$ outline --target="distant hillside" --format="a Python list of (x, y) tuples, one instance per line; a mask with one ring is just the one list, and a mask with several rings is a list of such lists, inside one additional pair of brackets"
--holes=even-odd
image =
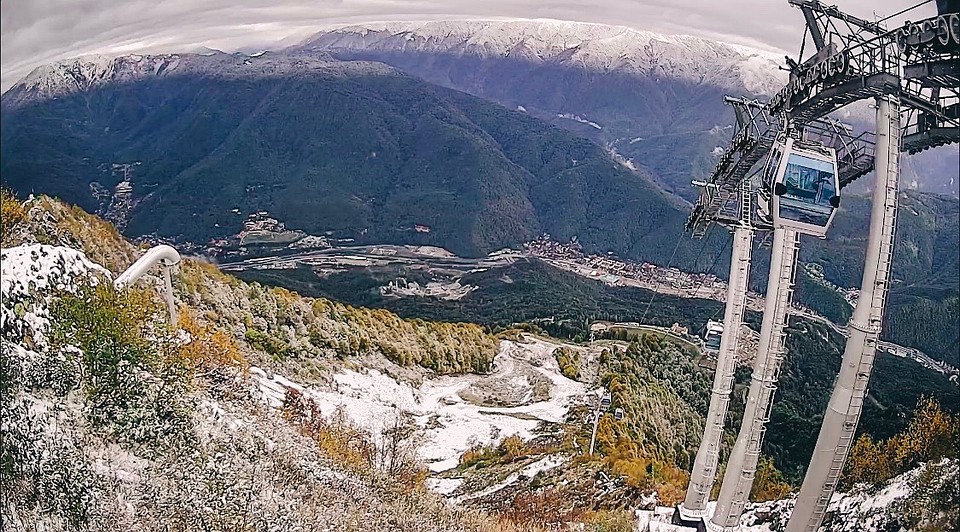
[[(691, 201), (698, 194), (690, 182), (710, 174), (715, 161), (713, 151), (727, 145), (734, 118), (731, 108), (723, 104), (723, 95), (766, 98), (780, 90), (787, 78), (782, 55), (690, 36), (664, 35), (618, 26), (559, 21), (521, 20), (369, 23), (321, 31), (301, 46), (304, 51), (341, 58), (380, 61), (431, 82), (479, 96), (528, 113), (592, 139), (641, 168), (648, 169), (663, 187)], [(904, 187), (957, 196), (960, 192), (960, 167), (957, 147), (944, 147), (915, 156), (903, 165)], [(872, 127), (874, 113), (865, 102), (841, 117), (859, 127)]]
[[(429, 84), (378, 63), (335, 60), (310, 46), (354, 42), (320, 35), (302, 51), (254, 56), (220, 54), (88, 58), (40, 68), (2, 96), (2, 180), (22, 195), (32, 192), (51, 193), (112, 218), (128, 236), (154, 235), (196, 244), (239, 233), (249, 213), (264, 211), (294, 230), (363, 242), (437, 245), (466, 256), (520, 244), (546, 231), (561, 241), (576, 237), (587, 250), (696, 271), (711, 269), (725, 277), (730, 249), (721, 251), (727, 233), (719, 228), (705, 244), (680, 234), (689, 207), (657, 185), (650, 171), (630, 169), (592, 142), (534, 117), (538, 113), (511, 110), (467, 94)], [(681, 58), (715, 49), (701, 40), (662, 41), (648, 35), (653, 49), (643, 62), (613, 63), (601, 75), (595, 55), (589, 55), (593, 70), (572, 70), (574, 61), (604, 39), (577, 48), (580, 54), (535, 62), (535, 70), (546, 76), (528, 84), (537, 91), (549, 86), (560, 103), (584, 101), (615, 86), (630, 91), (629, 99), (610, 96), (610, 114), (643, 101), (645, 110), (630, 120), (656, 124), (643, 118), (656, 111), (663, 124), (711, 124), (726, 111), (715, 83), (746, 83), (735, 66), (752, 56), (720, 46), (711, 65), (716, 75), (695, 83)], [(892, 338), (948, 361), (957, 362), (957, 282), (958, 200), (909, 191), (903, 194), (895, 257), (888, 333)], [(868, 226), (869, 202), (848, 193), (827, 240), (805, 239), (800, 261), (822, 265), (825, 280), (845, 288), (859, 287)], [(688, 180), (694, 174), (686, 165), (705, 152), (678, 136), (663, 135), (662, 159), (652, 154), (641, 159)], [(799, 300), (842, 324), (849, 313), (844, 301), (800, 276)], [(458, 59), (448, 58), (448, 68), (473, 60), (491, 76), (499, 72), (486, 62), (501, 56), (465, 45)], [(611, 85), (610, 77), (650, 70), (654, 63), (665, 78), (648, 86), (630, 81)], [(769, 253), (756, 252), (752, 286), (763, 290)], [(585, 128), (584, 135), (605, 131), (588, 124), (594, 117), (575, 114), (553, 121)], [(393, 37), (363, 38), (389, 49)], [(525, 86), (520, 70), (504, 83)]]
[(90, 210), (111, 214), (130, 236), (151, 234), (199, 243), (240, 232), (247, 213), (266, 211), (293, 229), (369, 242), (398, 242), (437, 245), (468, 256), (518, 244), (547, 231), (564, 240), (576, 236), (589, 248), (656, 260), (670, 253), (687, 208), (652, 183), (647, 174), (623, 167), (592, 143), (526, 115), (400, 74), (382, 65), (299, 56), (266, 54), (256, 57), (217, 55), (136, 56), (57, 65), (34, 73), (3, 96), (2, 174), (4, 182), (23, 195), (35, 191), (56, 195)]
[[(469, 274), (460, 282), (479, 287), (462, 299), (450, 301), (429, 297), (383, 298), (376, 288), (397, 277), (397, 271), (348, 271), (320, 279), (307, 268), (292, 270), (249, 270), (238, 273), (244, 280), (283, 286), (307, 295), (327, 297), (352, 304), (384, 308), (406, 317), (474, 322), (501, 329), (523, 321), (561, 338), (565, 337), (586, 342), (591, 336), (588, 325), (596, 320), (647, 322), (667, 327), (676, 322), (700, 332), (707, 321), (722, 316), (722, 304), (713, 300), (657, 295), (648, 314), (646, 310), (653, 294), (648, 290), (631, 287), (614, 287), (558, 269), (537, 259)], [(818, 427), (840, 365), (844, 339), (824, 324), (792, 317), (788, 330), (788, 351), (772, 412), (771, 427), (764, 443), (766, 451), (792, 482), (800, 482), (816, 440)], [(950, 411), (960, 409), (960, 389), (944, 376), (910, 361), (881, 352), (871, 382), (869, 399), (859, 430), (885, 439), (904, 428), (919, 397), (925, 394), (938, 399)], [(732, 403), (731, 418), (727, 425), (732, 438), (743, 412), (742, 393), (736, 392)], [(930, 330), (926, 324), (913, 321), (896, 324), (895, 331)], [(738, 391), (749, 387), (749, 371), (743, 367), (738, 374)], [(708, 387), (694, 387), (695, 393), (703, 395), (691, 404), (706, 407)], [(759, 332), (761, 313), (747, 311), (747, 322)], [(682, 383), (694, 382), (686, 376)]]

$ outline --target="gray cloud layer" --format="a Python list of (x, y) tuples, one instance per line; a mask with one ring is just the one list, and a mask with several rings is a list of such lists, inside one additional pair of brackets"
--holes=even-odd
[[(138, 52), (187, 51), (205, 46), (230, 51), (243, 48), (276, 47), (298, 41), (326, 26), (367, 21), (485, 18), (546, 18), (621, 25), (668, 34), (690, 34), (756, 47), (797, 52), (803, 29), (803, 17), (784, 0), (740, 0), (679, 2), (664, 0), (608, 0), (601, 2), (572, 0), (278, 0), (269, 3), (259, 0), (4, 0), (0, 5), (0, 56), (2, 67), (0, 87), (4, 90), (41, 64), (87, 54), (117, 54)], [(915, 3), (911, 0), (845, 0), (841, 7), (853, 14), (868, 19), (889, 15)], [(906, 18), (919, 19), (935, 14), (935, 5), (931, 1), (907, 15), (890, 19), (889, 26)]]

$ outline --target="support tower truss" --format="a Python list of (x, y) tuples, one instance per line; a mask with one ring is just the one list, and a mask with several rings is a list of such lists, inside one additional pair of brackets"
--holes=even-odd
[(732, 256), (726, 297), (723, 332), (721, 338), (710, 402), (702, 439), (694, 464), (685, 500), (678, 510), (681, 522), (693, 521), (707, 516), (707, 503), (719, 463), (721, 441), (735, 375), (740, 332), (745, 309), (751, 263), (751, 254), (753, 242), (753, 228), (751, 223), (752, 193), (749, 179), (743, 179), (740, 184), (739, 200), (740, 206), (739, 222), (732, 224), (733, 232)]
[[(861, 296), (850, 323), (842, 367), (825, 416), (816, 449), (787, 529), (792, 532), (817, 530), (847, 456), (867, 392), (884, 311), (895, 230), (900, 151), (913, 152), (960, 141), (960, 17), (955, 2), (938, 2), (938, 16), (889, 31), (880, 24), (855, 17), (815, 0), (787, 0), (802, 11), (815, 51), (801, 63), (787, 58), (792, 81), (768, 102), (727, 97), (725, 101), (733, 106), (737, 119), (735, 134), (707, 182), (695, 183), (703, 189), (685, 228), (701, 238), (711, 223), (736, 224), (743, 201), (737, 201), (741, 184), (770, 150), (782, 128), (789, 128), (794, 138), (820, 143), (836, 150), (841, 189), (874, 169), (878, 170)], [(711, 530), (735, 530), (751, 487), (783, 355), (785, 317), (791, 294), (798, 240), (794, 230), (775, 229), (761, 339), (743, 423), (725, 473), (715, 512), (705, 526)], [(711, 429), (730, 396), (722, 394), (726, 386), (726, 374), (719, 359), (708, 423), (684, 504), (678, 508), (678, 516), (689, 518), (704, 514), (700, 501), (716, 469), (716, 450)], [(858, 135), (826, 115), (856, 101), (875, 98), (878, 103), (877, 135), (867, 132)], [(758, 219), (754, 210), (752, 229), (767, 231), (773, 228), (766, 220)], [(730, 292), (726, 312), (738, 312)], [(731, 265), (731, 285), (736, 286)]]
[(849, 337), (846, 344), (839, 374), (826, 410), (814, 452), (786, 532), (815, 532), (820, 526), (850, 450), (866, 396), (880, 334), (892, 260), (898, 198), (900, 138), (900, 105), (895, 96), (878, 99), (877, 116), (877, 178), (874, 190), (867, 252), (860, 296), (848, 326)]
[(766, 423), (769, 419), (773, 396), (776, 389), (782, 362), (785, 355), (785, 339), (784, 328), (793, 293), (794, 275), (799, 245), (799, 235), (794, 229), (774, 228), (771, 260), (758, 351), (754, 365), (749, 393), (739, 434), (728, 461), (715, 511), (707, 526), (710, 531), (732, 531), (738, 528), (741, 514), (752, 487), (764, 436)]

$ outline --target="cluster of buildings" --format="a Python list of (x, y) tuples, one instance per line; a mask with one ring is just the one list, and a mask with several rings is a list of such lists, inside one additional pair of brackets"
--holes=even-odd
[(883, 350), (892, 355), (904, 358), (909, 358), (914, 360), (926, 368), (936, 371), (948, 376), (949, 380), (960, 385), (960, 370), (945, 362), (933, 359), (924, 353), (916, 349), (887, 342), (882, 341), (878, 343), (878, 349)]
[(381, 296), (406, 297), (410, 296), (419, 297), (431, 297), (448, 300), (458, 300), (465, 296), (478, 287), (471, 285), (461, 285), (459, 281), (454, 281), (450, 283), (429, 282), (424, 285), (419, 284), (415, 281), (408, 281), (403, 278), (391, 281), (386, 285), (379, 288)]
[[(606, 255), (586, 255), (575, 239), (568, 243), (555, 242), (549, 235), (545, 234), (535, 240), (524, 244), (524, 251), (531, 255), (545, 260), (558, 267), (616, 286), (634, 286), (671, 294), (682, 297), (700, 297), (724, 302), (726, 295), (726, 282), (711, 274), (703, 273), (688, 273), (672, 267), (666, 268), (648, 263), (638, 263), (619, 260), (610, 253)], [(759, 295), (751, 293), (748, 297), (748, 308), (762, 310), (762, 299)]]

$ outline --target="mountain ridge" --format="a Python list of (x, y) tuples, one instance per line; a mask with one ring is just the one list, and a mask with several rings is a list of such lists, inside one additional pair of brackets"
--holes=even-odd
[(243, 231), (244, 215), (267, 211), (292, 228), (312, 234), (336, 233), (337, 238), (436, 245), (470, 256), (529, 241), (545, 231), (565, 239), (577, 236), (596, 250), (622, 249), (651, 256), (668, 245), (668, 227), (677, 227), (686, 214), (681, 202), (659, 188), (646, 172), (630, 170), (591, 142), (523, 114), (451, 89), (435, 86), (379, 63), (268, 53), (253, 57), (234, 54), (134, 56), (54, 69), (56, 83), (25, 82), (3, 96), (3, 179), (22, 194), (33, 191), (50, 193), (102, 213), (116, 202), (128, 205), (127, 234), (158, 236), (202, 244), (212, 238), (223, 238)]
[[(668, 35), (621, 26), (554, 20), (533, 19), (520, 21), (474, 20), (392, 22), (358, 24), (323, 30), (303, 42), (299, 47), (314, 50), (345, 48), (392, 49), (397, 40), (404, 41), (403, 51), (520, 58), (535, 62), (576, 65), (601, 71), (619, 70), (652, 73), (660, 68), (665, 75), (685, 79), (718, 81), (702, 73), (717, 75), (728, 69), (739, 76), (740, 84), (729, 84), (727, 88), (738, 89), (744, 87), (753, 92), (761, 93), (783, 83), (787, 77), (774, 68), (783, 60), (775, 53), (688, 35)], [(675, 61), (678, 52), (685, 52), (695, 63)]]

